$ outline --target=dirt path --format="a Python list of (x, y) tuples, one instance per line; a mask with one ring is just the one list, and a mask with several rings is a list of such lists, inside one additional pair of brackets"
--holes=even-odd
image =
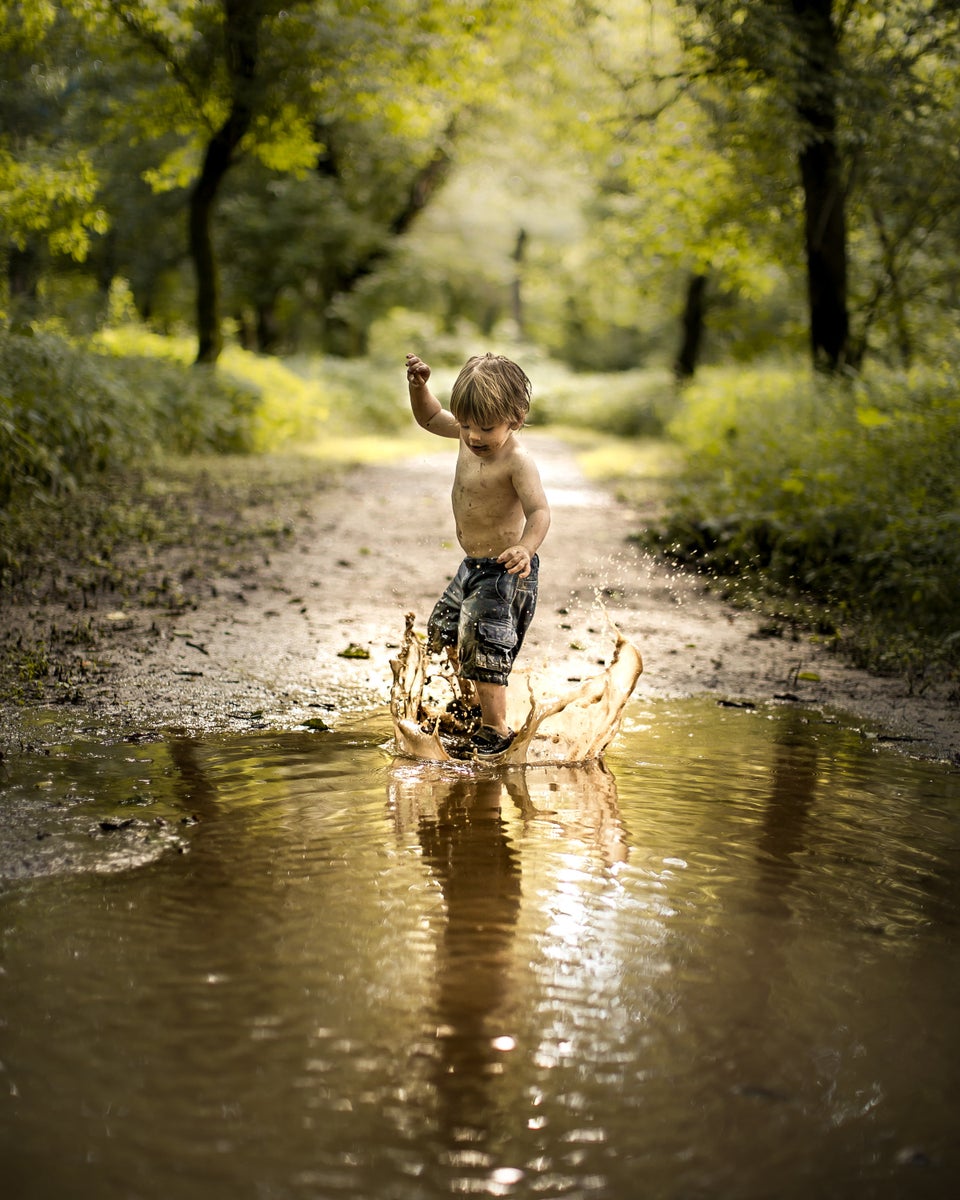
[[(80, 711), (64, 711), (56, 719), (77, 724), (110, 721), (129, 731), (293, 726), (318, 718), (334, 724), (345, 714), (383, 704), (388, 694), (391, 658), (402, 635), (405, 611), (414, 610), (422, 628), (434, 600), (459, 561), (448, 501), (454, 457), (447, 448), (385, 466), (359, 468), (339, 487), (316, 495), (301, 518), (293, 544), (243, 578), (212, 579), (208, 598), (187, 615), (160, 621), (150, 612), (120, 621), (105, 654), (112, 662), (97, 686), (86, 689)], [(653, 700), (710, 693), (723, 700), (824, 705), (847, 712), (879, 736), (901, 741), (910, 752), (960, 761), (960, 706), (908, 696), (901, 681), (875, 678), (847, 666), (810, 641), (761, 636), (757, 617), (730, 609), (703, 593), (698, 581), (655, 564), (626, 540), (641, 518), (584, 480), (568, 447), (545, 435), (528, 432), (553, 508), (553, 527), (542, 552), (540, 605), (521, 659), (526, 666), (546, 666), (563, 680), (591, 675), (610, 652), (611, 640), (595, 595), (601, 591), (609, 615), (641, 650), (646, 666), (636, 696)], [(370, 658), (340, 657), (351, 645)]]

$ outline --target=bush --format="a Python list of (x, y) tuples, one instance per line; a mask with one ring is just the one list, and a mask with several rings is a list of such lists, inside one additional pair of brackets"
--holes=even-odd
[(163, 338), (134, 326), (102, 333), (93, 345), (92, 361), (96, 362), (106, 377), (135, 399), (148, 447), (170, 453), (246, 453), (255, 448), (255, 420), (261, 406), (262, 389), (256, 382), (239, 378), (219, 367), (191, 365), (195, 346), (190, 338)]
[(57, 493), (72, 487), (78, 478), (101, 470), (111, 463), (143, 451), (150, 439), (145, 437), (133, 396), (115, 379), (109, 377), (95, 361), (59, 337), (48, 334), (0, 334), (0, 498), (6, 505), (21, 491)]
[(127, 326), (100, 334), (98, 345), (124, 363), (142, 361), (147, 369), (170, 367), (182, 393), (183, 438), (176, 440), (165, 434), (159, 439), (163, 448), (187, 454), (203, 449), (215, 452), (270, 452), (291, 445), (307, 446), (325, 435), (328, 420), (341, 399), (340, 389), (330, 382), (320, 360), (303, 360), (299, 363), (250, 352), (235, 345), (226, 346), (215, 368), (191, 366), (196, 347), (194, 338), (160, 336), (138, 326)]
[(29, 550), (38, 524), (37, 504), (64, 503), (63, 496), (98, 474), (123, 468), (156, 452), (239, 452), (251, 448), (252, 417), (260, 399), (257, 392), (224, 374), (189, 367), (168, 356), (123, 357), (105, 352), (94, 353), (50, 332), (0, 332), (0, 571), (16, 565)]
[(688, 392), (670, 431), (682, 444), (686, 459), (683, 485), (673, 499), (671, 517), (652, 538), (660, 550), (719, 575), (759, 581), (780, 595), (808, 596), (825, 606), (839, 624), (852, 622), (859, 630), (855, 640), (865, 662), (881, 667), (895, 645), (899, 658), (956, 670), (960, 665), (960, 517), (957, 512), (960, 471), (960, 387), (955, 369), (944, 367), (830, 382), (799, 371), (707, 372)]

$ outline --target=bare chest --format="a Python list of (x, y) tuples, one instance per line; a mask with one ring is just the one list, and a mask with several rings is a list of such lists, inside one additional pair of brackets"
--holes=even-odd
[(509, 467), (501, 464), (473, 460), (469, 453), (459, 457), (453, 485), (452, 496), (455, 508), (459, 510), (475, 509), (485, 511), (508, 509), (519, 502)]

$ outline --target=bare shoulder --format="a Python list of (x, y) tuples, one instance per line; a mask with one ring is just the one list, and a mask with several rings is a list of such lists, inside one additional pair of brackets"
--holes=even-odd
[(539, 470), (531, 452), (516, 438), (509, 453), (508, 464), (511, 474), (539, 480)]
[(534, 507), (546, 509), (548, 505), (536, 462), (528, 450), (518, 442), (511, 452), (508, 468), (512, 484), (525, 509)]

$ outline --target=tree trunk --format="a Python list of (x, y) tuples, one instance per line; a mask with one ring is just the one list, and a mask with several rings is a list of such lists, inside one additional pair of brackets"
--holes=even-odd
[(40, 275), (40, 257), (34, 244), (29, 244), (22, 249), (10, 243), (7, 254), (7, 282), (9, 295), (12, 303), (21, 308), (32, 306), (37, 300)]
[(215, 197), (221, 181), (229, 166), (229, 157), (214, 163), (211, 152), (214, 146), (212, 141), (207, 150), (201, 175), (190, 196), (189, 216), (190, 248), (196, 276), (197, 363), (216, 363), (222, 349), (222, 335), (220, 325), (220, 298), (219, 275), (212, 235), (212, 214)]
[(522, 285), (525, 259), (528, 236), (526, 230), (521, 228), (518, 233), (512, 257), (515, 267), (511, 291), (512, 314), (518, 334), (523, 337), (525, 330), (523, 291)]
[(703, 273), (694, 273), (689, 278), (682, 322), (682, 340), (673, 366), (675, 378), (682, 382), (693, 377), (698, 363), (704, 329), (705, 301), (706, 289), (708, 277)]
[(253, 88), (256, 76), (259, 28), (263, 15), (263, 5), (249, 0), (224, 0), (226, 56), (231, 82), (231, 106), (226, 120), (214, 134), (207, 146), (200, 175), (190, 195), (189, 214), (189, 243), (196, 273), (197, 363), (216, 363), (222, 348), (219, 275), (212, 231), (212, 221), (216, 197), (225, 175), (233, 163), (238, 146), (251, 125), (253, 114)]
[(815, 368), (834, 372), (847, 361), (849, 326), (847, 303), (847, 245), (842, 165), (837, 142), (836, 98), (838, 70), (836, 36), (832, 18), (832, 0), (791, 0), (796, 18), (803, 75), (797, 84), (796, 109), (806, 128), (806, 137), (798, 159), (803, 189), (811, 351)]
[(242, 305), (235, 314), (235, 319), (239, 341), (242, 349), (249, 351), (257, 351), (256, 315), (248, 308)]
[(280, 327), (277, 317), (275, 297), (256, 303), (256, 342), (258, 353), (272, 355), (276, 353), (280, 340)]

